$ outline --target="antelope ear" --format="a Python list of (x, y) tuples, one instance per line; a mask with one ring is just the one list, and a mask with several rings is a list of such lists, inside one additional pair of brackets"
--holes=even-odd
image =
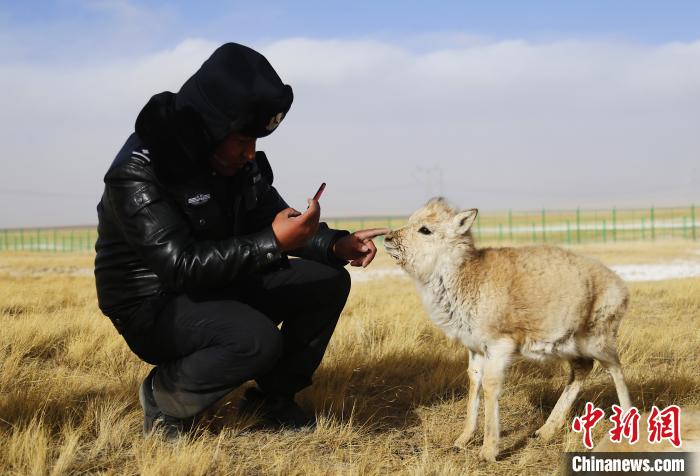
[(454, 233), (458, 235), (462, 235), (468, 232), (472, 226), (474, 221), (477, 217), (478, 211), (477, 209), (469, 209), (459, 213), (453, 218), (452, 223)]

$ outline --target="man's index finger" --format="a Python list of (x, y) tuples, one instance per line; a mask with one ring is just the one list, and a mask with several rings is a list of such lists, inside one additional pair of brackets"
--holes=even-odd
[(371, 229), (363, 230), (355, 232), (355, 234), (358, 238), (362, 240), (369, 239), (379, 236), (384, 235), (392, 231), (388, 228), (375, 228)]

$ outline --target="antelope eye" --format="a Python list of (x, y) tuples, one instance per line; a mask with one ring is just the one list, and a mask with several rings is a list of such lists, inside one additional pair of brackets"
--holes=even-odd
[(419, 228), (418, 232), (425, 235), (430, 235), (432, 232), (427, 227), (423, 226), (420, 228)]

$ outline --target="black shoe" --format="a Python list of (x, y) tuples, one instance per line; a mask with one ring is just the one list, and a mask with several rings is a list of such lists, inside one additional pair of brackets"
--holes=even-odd
[(240, 406), (240, 412), (244, 414), (257, 414), (263, 421), (268, 426), (275, 428), (285, 428), (297, 430), (311, 430), (315, 428), (316, 422), (315, 418), (308, 416), (290, 396), (265, 394), (255, 387), (251, 387), (245, 391), (243, 400)]
[(161, 432), (165, 440), (173, 441), (186, 434), (192, 427), (194, 422), (194, 418), (182, 419), (167, 415), (160, 411), (156, 403), (153, 393), (153, 377), (155, 373), (155, 367), (145, 379), (141, 385), (139, 391), (139, 400), (144, 412), (143, 435), (147, 437), (157, 432)]

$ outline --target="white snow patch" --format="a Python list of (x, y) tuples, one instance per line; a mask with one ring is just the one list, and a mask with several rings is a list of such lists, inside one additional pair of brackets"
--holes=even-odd
[[(700, 277), (700, 261), (672, 261), (667, 263), (657, 264), (637, 264), (615, 265), (610, 266), (622, 279), (629, 282), (652, 281), (657, 281), (693, 277)], [(408, 279), (409, 277), (401, 268), (378, 268), (376, 269), (351, 269), (350, 272), (353, 282), (366, 282), (378, 279), (389, 278), (399, 278)]]
[(642, 265), (638, 264), (622, 265), (614, 265), (610, 267), (625, 281), (657, 281), (700, 276), (700, 261), (672, 261), (672, 262), (661, 264), (650, 264)]

